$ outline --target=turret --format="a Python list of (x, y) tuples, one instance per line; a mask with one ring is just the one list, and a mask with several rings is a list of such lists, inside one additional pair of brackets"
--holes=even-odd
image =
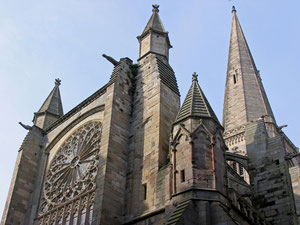
[(63, 110), (61, 98), (59, 88), (61, 82), (60, 78), (55, 80), (55, 85), (53, 89), (50, 93), (46, 100), (44, 102), (38, 112), (37, 111), (34, 115), (33, 121), (36, 126), (42, 129), (44, 129), (48, 127), (52, 124), (59, 118), (63, 115)]
[(179, 193), (193, 188), (200, 189), (206, 189), (217, 190), (225, 194), (225, 161), (224, 157), (225, 145), (222, 137), (223, 129), (205, 96), (198, 83), (197, 74), (194, 72), (192, 83), (184, 102), (178, 114), (173, 128), (171, 150), (171, 160), (173, 167), (174, 176), (173, 185), (174, 193)]
[(140, 59), (150, 53), (154, 53), (163, 56), (168, 62), (169, 56), (169, 49), (172, 48), (168, 35), (168, 32), (166, 32), (160, 18), (158, 13), (159, 11), (159, 6), (157, 5), (153, 5), (153, 9), (152, 11), (153, 13), (146, 26), (142, 34), (136, 38), (139, 40), (140, 46), (139, 55), (139, 59)]

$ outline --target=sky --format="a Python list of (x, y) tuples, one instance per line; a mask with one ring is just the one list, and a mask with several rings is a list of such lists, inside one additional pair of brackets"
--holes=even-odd
[(139, 45), (136, 37), (141, 34), (152, 13), (152, 4), (160, 4), (160, 16), (165, 28), (169, 33), (169, 37), (173, 47), (170, 51), (170, 64), (174, 70), (178, 81), (182, 102), (190, 86), (193, 72), (197, 72), (199, 83), (220, 121), (221, 121), (232, 15), (231, 10), (232, 4), (236, 6), (238, 16), (254, 59), (258, 68), (278, 125), (288, 124), (284, 131), (296, 146), (300, 146), (299, 134), (300, 126), (299, 116), (300, 78), (300, 28), (299, 0), (291, 0), (287, 2), (276, 0), (190, 0), (186, 1), (172, 0), (112, 0), (29, 0), (25, 1), (15, 0), (0, 0), (0, 76), (1, 80), (0, 97), (1, 105), (0, 128), (0, 211), (2, 215), (18, 151), (27, 131), (18, 124), (19, 121), (32, 126), (33, 113), (37, 111), (54, 86), (55, 77), (63, 80), (60, 88), (65, 114), (70, 110), (105, 84), (109, 79), (114, 66), (101, 56), (104, 53), (116, 59), (128, 57), (137, 62)]

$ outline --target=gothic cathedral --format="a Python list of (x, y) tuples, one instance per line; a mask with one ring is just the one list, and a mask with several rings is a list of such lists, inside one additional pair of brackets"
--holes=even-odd
[(142, 33), (138, 38), (140, 48), (137, 63), (128, 58), (122, 58), (118, 61), (106, 55), (102, 55), (114, 66), (109, 82), (70, 111), (64, 115), (59, 88), (61, 80), (57, 79), (53, 89), (39, 110), (35, 113), (32, 126), (21, 125), (29, 131), (20, 148), (1, 224), (6, 225), (196, 225), (293, 225), (300, 224), (300, 175), (298, 150), (277, 124), (262, 83), (260, 74), (256, 67), (234, 7), (232, 11), (232, 22), (223, 112), (223, 121), (220, 123), (199, 84), (197, 74), (193, 74), (190, 88), (181, 107), (180, 95), (175, 74), (169, 63), (169, 49), (172, 47), (168, 35), (160, 19), (158, 5), (154, 5), (152, 15)]

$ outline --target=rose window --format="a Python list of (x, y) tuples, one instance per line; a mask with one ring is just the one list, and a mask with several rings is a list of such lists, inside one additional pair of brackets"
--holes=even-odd
[[(52, 224), (50, 220), (54, 215), (63, 221), (64, 216), (66, 221), (68, 220), (68, 216), (73, 219), (79, 217), (79, 212), (75, 213), (72, 218), (72, 212), (67, 212), (61, 213), (60, 209), (68, 209), (65, 204), (75, 201), (80, 202), (87, 207), (91, 208), (91, 202), (88, 202), (92, 193), (95, 189), (95, 179), (97, 172), (97, 168), (99, 160), (99, 156), (101, 140), (101, 134), (102, 128), (100, 122), (93, 121), (84, 125), (73, 133), (62, 145), (57, 152), (50, 164), (47, 173), (44, 185), (43, 200), (40, 209), (39, 222), (43, 216), (44, 222), (39, 224)], [(78, 201), (79, 198), (85, 199), (87, 202)], [(71, 221), (59, 224), (71, 224)], [(78, 210), (82, 207), (78, 204)], [(89, 211), (85, 207), (84, 212)], [(85, 216), (87, 220), (89, 219)]]

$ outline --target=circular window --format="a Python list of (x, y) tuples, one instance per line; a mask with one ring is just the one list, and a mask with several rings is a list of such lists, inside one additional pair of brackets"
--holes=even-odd
[(48, 204), (42, 204), (41, 213), (45, 213), (51, 204), (52, 207), (72, 199), (78, 195), (95, 188), (95, 179), (97, 172), (97, 168), (99, 157), (101, 138), (101, 132), (102, 128), (100, 122), (93, 121), (84, 125), (72, 134), (62, 145), (57, 152), (50, 164), (49, 169), (48, 169), (44, 186), (44, 198)]

